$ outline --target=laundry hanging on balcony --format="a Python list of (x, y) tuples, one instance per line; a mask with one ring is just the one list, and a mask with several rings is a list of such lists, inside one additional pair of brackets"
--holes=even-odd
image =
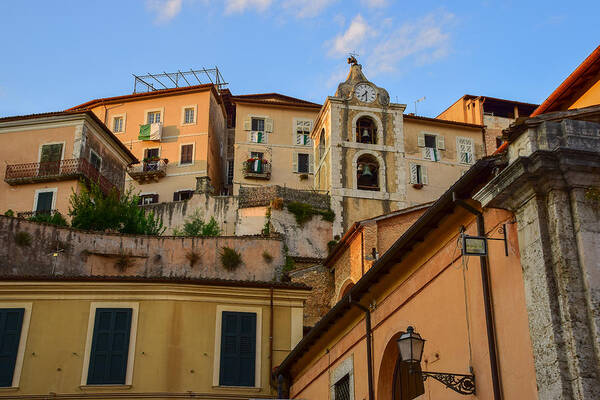
[(138, 139), (141, 140), (161, 140), (162, 128), (162, 123), (152, 123), (150, 124), (140, 125), (140, 129)]

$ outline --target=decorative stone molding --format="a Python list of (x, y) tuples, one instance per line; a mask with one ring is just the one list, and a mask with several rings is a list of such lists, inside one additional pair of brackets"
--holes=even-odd
[(344, 376), (349, 375), (349, 400), (354, 400), (354, 385), (353, 362), (353, 354), (352, 354), (338, 365), (330, 374), (330, 399), (335, 400), (335, 384), (341, 380)]

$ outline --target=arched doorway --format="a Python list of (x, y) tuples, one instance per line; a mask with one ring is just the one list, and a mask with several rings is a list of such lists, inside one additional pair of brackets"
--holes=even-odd
[(337, 299), (337, 301), (340, 301), (350, 290), (354, 285), (354, 283), (352, 280), (348, 279), (342, 286), (340, 290), (339, 295)]
[(399, 332), (391, 338), (386, 346), (379, 370), (377, 390), (377, 400), (411, 400), (417, 398), (424, 393), (424, 386), (420, 372), (420, 366), (414, 366), (412, 370), (418, 373), (411, 373), (409, 365), (399, 361), (399, 354), (397, 344), (397, 340), (403, 332)]

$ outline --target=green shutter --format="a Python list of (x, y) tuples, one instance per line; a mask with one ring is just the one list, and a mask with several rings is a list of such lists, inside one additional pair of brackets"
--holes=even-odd
[(88, 384), (125, 384), (129, 347), (129, 341), (131, 329), (131, 323), (132, 309), (126, 308), (116, 308), (112, 309), (104, 308), (98, 308), (96, 311), (94, 328), (88, 373)]
[(14, 371), (18, 350), (24, 313), (24, 308), (14, 308), (12, 309), (0, 309), (0, 387), (8, 387), (12, 386)]
[(60, 161), (62, 156), (62, 144), (51, 144), (47, 145), (43, 145), (41, 151), (40, 162), (42, 163), (47, 162), (51, 162)]
[(34, 211), (40, 212), (47, 211), (51, 211), (52, 207), (54, 192), (40, 192), (37, 199), (36, 210)]
[(256, 313), (222, 312), (222, 318), (221, 343), (220, 368), (220, 375), (219, 384), (222, 386), (240, 386), (255, 387), (256, 329)]
[(151, 126), (150, 124), (146, 124), (144, 125), (140, 125), (140, 129), (138, 139), (141, 140), (150, 140), (151, 130)]

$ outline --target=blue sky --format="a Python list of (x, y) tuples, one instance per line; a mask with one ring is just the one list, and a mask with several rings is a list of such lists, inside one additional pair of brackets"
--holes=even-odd
[(133, 75), (218, 65), (234, 94), (277, 92), (317, 102), (334, 93), (338, 82), (344, 79), (348, 68), (345, 60), (349, 51), (357, 52), (367, 78), (388, 90), (393, 101), (408, 104), (407, 111), (413, 113), (415, 100), (425, 96), (426, 100), (418, 104), (418, 114), (434, 117), (463, 94), (485, 95), (528, 102), (541, 102), (600, 42), (600, 1), (446, 1), (342, 0), (154, 0), (18, 1), (0, 0), (0, 44), (0, 116), (61, 110), (94, 98), (127, 94), (133, 91)]

